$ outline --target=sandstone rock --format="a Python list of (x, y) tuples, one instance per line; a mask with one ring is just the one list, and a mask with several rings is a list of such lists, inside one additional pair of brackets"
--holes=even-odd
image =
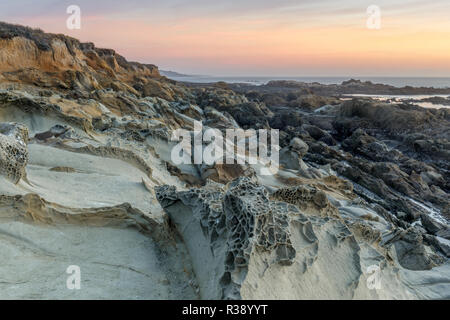
[(305, 142), (298, 138), (295, 138), (291, 140), (290, 145), (290, 149), (299, 153), (299, 156), (302, 157), (307, 153), (309, 147), (308, 146)]
[[(205, 298), (222, 298), (235, 299), (241, 297), (240, 288), (248, 270), (249, 261), (253, 252), (262, 250), (271, 253), (273, 261), (268, 262), (289, 265), (293, 263), (296, 253), (290, 241), (290, 235), (288, 228), (291, 210), (295, 212), (295, 208), (282, 203), (271, 202), (268, 198), (264, 188), (253, 183), (248, 178), (240, 178), (229, 184), (226, 192), (216, 186), (210, 186), (206, 189), (195, 189), (185, 192), (176, 192), (174, 187), (164, 186), (156, 188), (157, 197), (163, 207), (174, 221), (184, 237), (194, 261), (194, 266), (199, 277), (200, 293)], [(194, 236), (196, 244), (190, 244)], [(200, 257), (198, 250), (204, 250)], [(186, 210), (193, 213), (187, 215)]]
[(24, 125), (13, 123), (0, 123), (0, 174), (4, 176), (16, 184), (26, 175), (25, 168), (28, 161), (28, 153), (27, 149), (28, 137), (28, 130)]
[(302, 212), (327, 217), (338, 217), (338, 210), (329, 201), (325, 193), (315, 187), (307, 186), (302, 186), (282, 188), (278, 190), (271, 195), (272, 199), (289, 203), (297, 206)]
[(434, 235), (441, 234), (441, 236), (447, 233), (448, 233), (449, 229), (448, 227), (439, 222), (432, 218), (427, 215), (424, 214), (420, 216), (423, 227), (430, 233)]
[(401, 266), (411, 270), (429, 270), (443, 263), (443, 259), (439, 256), (428, 251), (426, 247), (424, 246), (423, 237), (418, 231), (413, 228), (408, 229), (400, 232), (395, 236), (394, 240), (389, 241), (394, 245), (391, 247), (395, 252), (396, 256)]
[(284, 148), (280, 150), (280, 164), (286, 168), (286, 169), (299, 170), (301, 169), (306, 170), (307, 168), (306, 164), (302, 160), (303, 156), (307, 153), (308, 149), (308, 145), (299, 138), (295, 138), (291, 140), (291, 141), (289, 146)]

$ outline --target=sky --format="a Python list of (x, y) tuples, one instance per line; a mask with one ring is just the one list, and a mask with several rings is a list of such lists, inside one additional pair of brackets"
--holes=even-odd
[[(157, 64), (161, 69), (193, 74), (224, 76), (364, 76), (450, 77), (450, 0), (221, 0), (4, 0), (0, 0), (0, 20), (40, 28), (47, 32), (66, 34), (84, 41), (94, 42), (97, 47), (112, 48), (129, 60)], [(66, 22), (70, 15), (66, 12), (68, 5), (78, 5), (81, 10), (81, 28), (74, 30), (67, 29)], [(380, 28), (369, 28), (374, 21), (366, 9), (375, 4), (380, 10)]]

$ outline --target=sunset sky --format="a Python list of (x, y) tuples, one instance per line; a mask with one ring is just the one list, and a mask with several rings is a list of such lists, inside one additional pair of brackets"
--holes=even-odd
[[(98, 47), (112, 48), (130, 60), (156, 64), (162, 69), (185, 73), (230, 76), (244, 75), (251, 76), (450, 76), (450, 0), (317, 0), (313, 1), (295, 0), (128, 0), (37, 0), (1, 0), (0, 5), (0, 20), (40, 28), (47, 32), (64, 33), (84, 41), (94, 42)], [(67, 15), (66, 8), (73, 3), (81, 8), (81, 30), (69, 30), (66, 26)], [(367, 15), (366, 10), (369, 5), (378, 5), (381, 10), (381, 29), (377, 30), (366, 28)]]

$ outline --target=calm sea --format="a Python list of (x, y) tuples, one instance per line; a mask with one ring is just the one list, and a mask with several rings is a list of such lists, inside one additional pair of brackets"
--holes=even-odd
[[(317, 82), (323, 84), (339, 84), (352, 78), (352, 77), (248, 77), (243, 76), (237, 77), (202, 76), (173, 76), (169, 78), (179, 81), (202, 83), (206, 83), (222, 81), (230, 83), (246, 83), (258, 85), (264, 84), (272, 80), (292, 80), (310, 83), (313, 82)], [(450, 88), (450, 77), (442, 78), (420, 77), (353, 77), (362, 81), (368, 81), (400, 87), (406, 86), (421, 87)]]

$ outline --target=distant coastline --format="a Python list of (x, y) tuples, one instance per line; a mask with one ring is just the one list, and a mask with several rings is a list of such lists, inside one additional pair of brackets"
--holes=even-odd
[(242, 83), (258, 85), (263, 85), (272, 80), (291, 80), (308, 83), (333, 84), (340, 84), (353, 78), (363, 81), (370, 81), (374, 83), (389, 85), (396, 87), (405, 87), (403, 86), (419, 87), (450, 88), (450, 77), (288, 77), (265, 77), (243, 76), (234, 77), (226, 76), (189, 75), (177, 73), (178, 72), (160, 70), (161, 74), (171, 79), (184, 82), (203, 83), (210, 83), (222, 81), (229, 83)]
[(164, 76), (171, 78), (172, 77), (196, 77), (193, 75), (182, 74), (177, 72), (165, 70), (159, 70), (159, 73)]

